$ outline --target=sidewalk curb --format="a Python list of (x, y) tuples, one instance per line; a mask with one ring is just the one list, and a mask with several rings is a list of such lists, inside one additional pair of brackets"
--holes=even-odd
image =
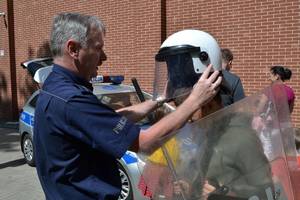
[(18, 129), (19, 125), (19, 123), (17, 122), (0, 122), (0, 128), (16, 129)]

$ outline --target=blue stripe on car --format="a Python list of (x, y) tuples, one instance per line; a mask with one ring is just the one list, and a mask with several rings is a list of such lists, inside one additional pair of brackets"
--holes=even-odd
[(20, 116), (20, 120), (24, 122), (26, 124), (32, 127), (33, 127), (34, 123), (34, 116), (29, 114), (29, 113), (23, 111)]
[(106, 85), (102, 87), (103, 89), (108, 90), (116, 90), (120, 87), (112, 85), (111, 85)]
[(130, 164), (135, 163), (138, 161), (136, 156), (132, 155), (133, 154), (127, 151), (122, 158), (126, 164)]

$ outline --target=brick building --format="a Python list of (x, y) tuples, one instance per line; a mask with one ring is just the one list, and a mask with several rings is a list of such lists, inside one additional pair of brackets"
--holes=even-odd
[(250, 95), (269, 85), (268, 74), (268, 67), (275, 64), (287, 65), (294, 72), (291, 81), (287, 83), (294, 89), (296, 96), (295, 108), (292, 117), (295, 126), (300, 127), (300, 8), (299, 0), (217, 0), (208, 2), (203, 0), (121, 0), (117, 1), (109, 0), (102, 1), (80, 0), (69, 0), (63, 1), (53, 0), (45, 1), (5, 0), (0, 2), (0, 120), (17, 118), (19, 110), (29, 96), (36, 88), (30, 77), (25, 70), (20, 67), (20, 62), (32, 58), (49, 55), (49, 32), (53, 16), (57, 13), (70, 11), (84, 13), (99, 16), (105, 23), (107, 27), (107, 35), (105, 41), (105, 49), (108, 59), (98, 72), (104, 74), (125, 74), (126, 83), (130, 83), (130, 77), (136, 77), (140, 81), (142, 88), (151, 92), (152, 87), (154, 64), (154, 56), (163, 40), (169, 35), (176, 31), (187, 28), (201, 29), (214, 35), (222, 47), (229, 47), (233, 52), (235, 57), (232, 71), (241, 77), (246, 91), (246, 95)]

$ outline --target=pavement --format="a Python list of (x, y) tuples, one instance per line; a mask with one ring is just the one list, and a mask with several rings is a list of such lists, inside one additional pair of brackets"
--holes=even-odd
[[(26, 164), (21, 151), (20, 146), (20, 137), (18, 131), (18, 122), (0, 122), (0, 181), (0, 200), (41, 200), (45, 199), (41, 186), (39, 182), (35, 168), (30, 166)], [(300, 189), (296, 196), (300, 198)], [(298, 183), (300, 187), (300, 181), (296, 182)], [(298, 175), (300, 179), (300, 172)]]
[(42, 189), (39, 182), (35, 168), (27, 165), (23, 159), (23, 155), (20, 148), (20, 138), (18, 132), (18, 124), (15, 122), (1, 122), (0, 125), (0, 181), (0, 200), (41, 200), (45, 199)]

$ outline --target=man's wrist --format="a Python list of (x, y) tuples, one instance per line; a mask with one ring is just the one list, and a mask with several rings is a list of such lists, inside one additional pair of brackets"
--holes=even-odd
[(198, 99), (197, 99), (190, 95), (184, 102), (187, 106), (188, 105), (189, 108), (193, 110), (193, 112), (199, 109), (204, 104)]
[(156, 108), (160, 108), (162, 106), (164, 106), (162, 105), (166, 102), (166, 98), (158, 98), (154, 101), (156, 101)]

